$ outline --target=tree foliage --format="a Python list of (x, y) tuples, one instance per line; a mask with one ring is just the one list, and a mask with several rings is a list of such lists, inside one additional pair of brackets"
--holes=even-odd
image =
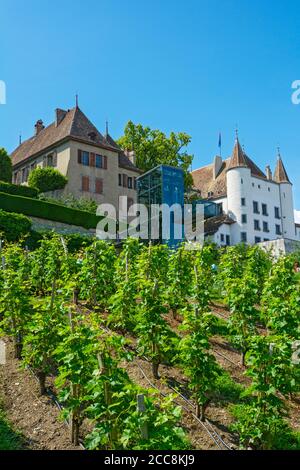
[(191, 137), (183, 132), (176, 133), (172, 131), (169, 136), (159, 130), (155, 129), (139, 124), (135, 124), (130, 120), (125, 127), (123, 136), (119, 138), (118, 143), (123, 149), (134, 151), (136, 155), (136, 164), (142, 170), (147, 171), (161, 164), (169, 165), (182, 168), (185, 173), (185, 178), (186, 188), (192, 185), (192, 176), (188, 173), (193, 159), (193, 155), (188, 154), (186, 148), (191, 141)]
[(0, 148), (0, 181), (5, 181), (3, 182), (11, 183), (12, 179), (12, 166), (11, 159), (8, 154), (4, 148)]

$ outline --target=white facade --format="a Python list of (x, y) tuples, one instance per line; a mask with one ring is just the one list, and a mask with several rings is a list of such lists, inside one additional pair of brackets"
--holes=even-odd
[[(245, 155), (237, 139), (232, 157), (227, 160), (223, 161), (223, 168), (218, 164), (221, 169), (216, 175), (215, 166), (215, 160), (210, 174), (207, 167), (195, 171), (193, 176), (197, 189), (200, 190), (203, 198), (207, 195), (209, 199), (218, 204), (222, 203), (223, 214), (225, 214), (231, 219), (232, 223), (223, 223), (220, 216), (221, 222), (216, 232), (209, 235), (210, 240), (220, 245), (233, 245), (243, 242), (254, 244), (279, 239), (300, 240), (300, 226), (296, 226), (294, 219), (294, 210), (292, 186), (287, 175), (280, 156), (278, 157), (277, 166), (273, 177), (269, 167), (267, 167), (266, 175)], [(222, 193), (220, 197), (216, 196), (217, 191)]]

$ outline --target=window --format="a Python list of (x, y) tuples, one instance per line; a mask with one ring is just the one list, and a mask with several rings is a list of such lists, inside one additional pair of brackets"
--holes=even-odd
[(256, 186), (254, 185), (256, 184), (252, 183), (252, 187)]
[(267, 204), (264, 204), (263, 202), (262, 207), (262, 213), (264, 216), (268, 216)]
[(81, 157), (81, 163), (86, 166), (89, 166), (89, 152), (83, 151), (82, 150)]
[(276, 219), (280, 219), (280, 214), (279, 207), (276, 207), (274, 208), (275, 212), (275, 217)]
[(247, 214), (242, 214), (241, 219), (242, 223), (245, 224), (247, 223)]
[(22, 183), (26, 181), (26, 169), (24, 168), (23, 167), (22, 172), (21, 181)]
[(98, 168), (102, 168), (103, 166), (102, 155), (96, 154), (95, 161), (95, 166)]
[(16, 172), (14, 172), (13, 177), (13, 182), (16, 183), (17, 183), (17, 179), (18, 173)]
[(243, 179), (241, 177), (241, 184), (243, 184)]
[(226, 235), (226, 245), (229, 246), (230, 244), (230, 236), (228, 235)]
[(134, 189), (137, 189), (137, 179), (138, 178), (134, 177)]
[(89, 192), (89, 177), (87, 176), (82, 176), (82, 191)]
[(37, 165), (36, 162), (33, 162), (30, 167), (30, 169), (31, 171), (35, 169)]
[(247, 233), (245, 232), (241, 232), (241, 242), (246, 243), (247, 241)]
[(53, 167), (54, 165), (53, 158), (53, 154), (49, 154), (51, 155), (47, 155), (47, 166)]
[(259, 206), (257, 201), (253, 201), (253, 212), (257, 214), (259, 214)]
[(268, 222), (265, 222), (264, 220), (263, 225), (263, 231), (265, 232), (269, 232)]
[(224, 242), (225, 240), (224, 234), (221, 234), (221, 242)]
[(245, 198), (241, 198), (241, 206), (246, 206), (246, 199)]
[(102, 194), (103, 192), (103, 180), (100, 178), (96, 178), (95, 181), (95, 193), (98, 194)]
[(268, 238), (264, 238), (264, 242), (265, 242), (270, 240)]
[(281, 229), (280, 225), (276, 224), (275, 227), (276, 235), (281, 235)]
[[(268, 187), (268, 191), (270, 192), (270, 187)], [(268, 241), (267, 239), (266, 241)]]
[(127, 187), (130, 189), (132, 189), (132, 177), (128, 177), (127, 182)]
[(261, 238), (259, 237), (255, 237), (255, 243), (260, 243), (261, 242)]
[(119, 174), (118, 177), (118, 185), (121, 186), (122, 186), (122, 174)]
[(260, 224), (259, 220), (254, 220), (254, 230), (255, 230), (259, 231), (260, 229)]
[(127, 178), (128, 178), (126, 174), (121, 175), (123, 176), (123, 187), (127, 187)]
[(260, 187), (262, 186), (258, 185), (258, 189), (262, 188)]

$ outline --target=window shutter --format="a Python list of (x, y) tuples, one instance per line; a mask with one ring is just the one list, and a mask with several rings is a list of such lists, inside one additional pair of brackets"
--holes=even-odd
[(82, 191), (84, 191), (88, 192), (89, 190), (89, 177), (87, 176), (82, 176)]
[(103, 157), (103, 168), (106, 169), (107, 169), (107, 156), (105, 155), (103, 155), (102, 159)]
[(95, 183), (95, 192), (98, 194), (102, 194), (103, 192), (103, 180), (99, 178), (96, 178)]
[(123, 174), (123, 187), (127, 187), (127, 175), (125, 174)]
[(82, 162), (82, 152), (79, 148), (78, 150), (78, 163), (81, 164)]
[(95, 167), (95, 153), (92, 153), (91, 151), (90, 156), (90, 166)]

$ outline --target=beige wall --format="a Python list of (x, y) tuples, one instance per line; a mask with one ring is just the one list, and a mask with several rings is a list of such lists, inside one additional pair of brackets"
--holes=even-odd
[[(137, 172), (124, 168), (120, 168), (118, 162), (118, 153), (113, 151), (96, 147), (92, 145), (74, 141), (69, 141), (36, 158), (36, 165), (43, 166), (44, 157), (52, 153), (56, 154), (56, 168), (69, 179), (65, 189), (59, 194), (72, 194), (78, 198), (84, 197), (88, 199), (92, 199), (99, 203), (112, 203), (118, 212), (119, 207), (119, 196), (127, 196), (136, 202), (137, 196), (135, 189), (124, 188), (123, 186), (119, 186), (119, 174), (125, 174), (133, 179), (139, 175)], [(78, 162), (78, 149), (85, 151), (107, 156), (107, 169), (102, 169), (83, 165)], [(90, 192), (82, 191), (82, 176), (89, 176), (90, 180)], [(103, 194), (95, 194), (95, 178), (100, 178), (103, 182)], [(34, 162), (32, 160), (28, 166)]]

